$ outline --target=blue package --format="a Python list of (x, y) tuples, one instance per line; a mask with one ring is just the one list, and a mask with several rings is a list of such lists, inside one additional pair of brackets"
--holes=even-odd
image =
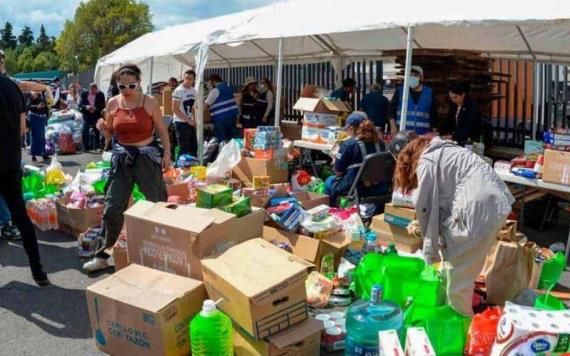
[(290, 231), (295, 231), (299, 228), (301, 223), (305, 216), (302, 209), (298, 206), (294, 205), (284, 213), (282, 215), (279, 221), (279, 223), (285, 230)]
[(299, 205), (299, 203), (297, 199), (292, 197), (279, 197), (275, 198), (272, 198), (270, 201), (269, 206), (271, 207), (280, 205), (287, 202), (293, 205)]

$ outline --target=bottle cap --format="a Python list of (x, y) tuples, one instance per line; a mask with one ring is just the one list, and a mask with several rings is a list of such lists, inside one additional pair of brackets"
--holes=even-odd
[(203, 306), (202, 310), (205, 312), (211, 312), (215, 310), (216, 310), (216, 303), (212, 300), (206, 300), (203, 302)]

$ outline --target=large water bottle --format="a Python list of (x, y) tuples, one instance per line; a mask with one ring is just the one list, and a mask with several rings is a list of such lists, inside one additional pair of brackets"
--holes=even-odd
[(382, 287), (375, 284), (372, 288), (370, 300), (359, 300), (348, 309), (346, 315), (346, 328), (347, 332), (345, 354), (347, 356), (377, 356), (379, 353), (379, 331), (388, 330), (395, 330), (400, 334), (403, 326), (403, 314), (400, 308), (396, 305), (390, 302), (382, 300)]
[(225, 356), (233, 356), (233, 334), (232, 323), (230, 318), (217, 309), (214, 301), (210, 300), (205, 300), (203, 304), (202, 310), (191, 322), (189, 326), (192, 355), (199, 356), (208, 356), (212, 355)]

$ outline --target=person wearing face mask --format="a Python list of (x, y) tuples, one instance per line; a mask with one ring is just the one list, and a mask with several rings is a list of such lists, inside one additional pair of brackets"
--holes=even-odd
[(274, 92), (272, 84), (270, 80), (265, 76), (261, 81), (259, 88), (259, 96), (256, 101), (254, 107), (254, 114), (257, 121), (265, 125), (269, 123), (274, 116)]
[(216, 137), (219, 142), (228, 141), (236, 137), (236, 120), (239, 113), (232, 89), (222, 79), (219, 75), (214, 74), (210, 76), (210, 85), (212, 89), (209, 93), (205, 101), (205, 108), (210, 111), (210, 118), (214, 125), (214, 137)]
[[(123, 226), (124, 220), (123, 212), (127, 209), (134, 185), (137, 184), (147, 200), (153, 202), (166, 201), (167, 197), (166, 187), (162, 174), (162, 168), (169, 168), (172, 164), (171, 160), (169, 135), (162, 119), (162, 114), (157, 100), (140, 92), (141, 72), (137, 65), (127, 64), (118, 69), (117, 76), (117, 85), (121, 93), (110, 99), (106, 108), (106, 118), (98, 120), (97, 126), (105, 138), (109, 139), (114, 136), (116, 143), (112, 149), (111, 169), (105, 189), (105, 206), (102, 220), (101, 243), (94, 258), (82, 266), (87, 273), (107, 268), (107, 261), (109, 257), (105, 250), (112, 247), (115, 243)], [(159, 133), (161, 148), (155, 139), (155, 132)]]
[(475, 142), (480, 141), (481, 129), (481, 118), (478, 104), (475, 101), (469, 94), (469, 85), (465, 83), (453, 83), (449, 89), (449, 97), (451, 102), (445, 127), (442, 131), (443, 138), (452, 139), (462, 146), (470, 139)]
[[(409, 81), (409, 91), (406, 125), (405, 129), (414, 131), (419, 135), (427, 134), (437, 127), (437, 106), (435, 100), (435, 96), (431, 88), (423, 84), (424, 76), (423, 70), (420, 66), (412, 65)], [(401, 117), (403, 93), (404, 88), (401, 86), (395, 91), (391, 101), (388, 113), (390, 120), (391, 134), (395, 135), (399, 127)]]
[(197, 157), (197, 152), (198, 146), (196, 134), (196, 124), (193, 112), (193, 108), (196, 96), (196, 90), (194, 87), (196, 73), (192, 70), (185, 71), (183, 82), (173, 91), (172, 98), (172, 108), (174, 115), (174, 122), (176, 134), (176, 139), (180, 148), (180, 154), (189, 154)]
[[(97, 122), (102, 116), (102, 112), (105, 107), (105, 97), (103, 93), (98, 90), (97, 84), (91, 83), (89, 87), (89, 90), (81, 94), (81, 100), (79, 108), (83, 115), (83, 120), (84, 120), (82, 132), (82, 138), (84, 150), (86, 152), (92, 149), (100, 149), (101, 145), (99, 131), (96, 127)], [(94, 131), (95, 141), (92, 147), (89, 134), (92, 128)]]
[(252, 128), (256, 128), (259, 126), (260, 122), (255, 114), (255, 105), (257, 100), (259, 96), (259, 92), (257, 88), (257, 80), (252, 77), (248, 77), (245, 81), (244, 85), (241, 91), (238, 102), (238, 106), (240, 113), (240, 118), (239, 122), (244, 129)]

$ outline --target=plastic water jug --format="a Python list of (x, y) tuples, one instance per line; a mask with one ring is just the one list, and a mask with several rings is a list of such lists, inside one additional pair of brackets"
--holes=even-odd
[(215, 302), (211, 300), (205, 300), (203, 304), (202, 311), (194, 317), (189, 326), (189, 330), (192, 354), (196, 356), (208, 356), (212, 355), (225, 356), (233, 356), (233, 331), (231, 319), (216, 308)]
[(346, 315), (346, 326), (347, 332), (345, 354), (347, 356), (375, 356), (379, 354), (379, 331), (388, 330), (396, 330), (400, 335), (403, 325), (403, 314), (401, 309), (396, 305), (390, 302), (382, 300), (382, 287), (375, 284), (372, 288), (370, 300), (359, 300), (348, 309)]

